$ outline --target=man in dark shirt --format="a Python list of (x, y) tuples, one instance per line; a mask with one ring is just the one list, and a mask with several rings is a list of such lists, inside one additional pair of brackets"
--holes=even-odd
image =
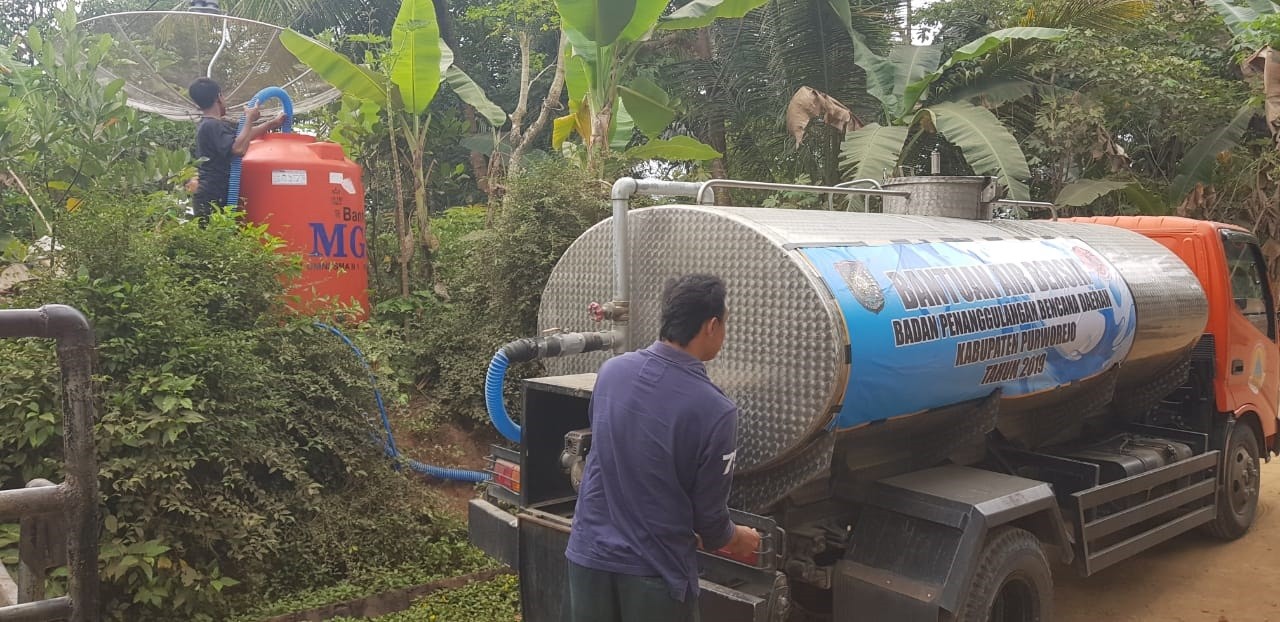
[(235, 122), (225, 119), (226, 108), (219, 84), (209, 78), (198, 78), (189, 87), (189, 95), (194, 103), (202, 110), (203, 115), (197, 127), (194, 156), (204, 160), (198, 165), (197, 182), (193, 197), (193, 210), (203, 226), (214, 209), (226, 203), (228, 191), (232, 156), (244, 156), (251, 141), (281, 126), (285, 119), (283, 114), (260, 126), (253, 126), (260, 116), (260, 111), (255, 107), (246, 108), (244, 125), (237, 134)]
[(726, 548), (738, 555), (756, 551), (761, 538), (756, 531), (730, 522), (727, 504), (736, 452), (737, 407), (708, 377), (703, 363), (716, 357), (725, 340), (725, 285), (715, 276), (689, 275), (669, 283), (664, 291), (660, 340), (645, 350), (624, 354), (607, 361), (598, 373), (591, 404), (592, 443), (580, 488), (566, 555), (568, 559), (568, 619), (574, 622), (697, 621), (698, 583), (697, 546), (712, 550)]

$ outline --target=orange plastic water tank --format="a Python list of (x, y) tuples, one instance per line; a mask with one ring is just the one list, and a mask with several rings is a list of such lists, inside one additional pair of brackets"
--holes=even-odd
[(240, 203), (249, 221), (267, 225), (268, 232), (286, 241), (285, 252), (301, 253), (303, 260), (303, 274), (290, 285), (290, 293), (298, 297), (297, 309), (305, 313), (334, 302), (345, 304), (358, 303), (361, 309), (356, 320), (366, 319), (369, 310), (366, 247), (366, 224), (361, 167), (346, 157), (339, 144), (317, 141), (314, 137), (295, 133), (272, 133), (252, 142), (242, 161)]

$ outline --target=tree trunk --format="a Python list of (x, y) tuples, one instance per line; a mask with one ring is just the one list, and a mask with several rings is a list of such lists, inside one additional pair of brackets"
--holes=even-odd
[[(728, 179), (727, 164), (727, 135), (724, 115), (718, 106), (712, 106), (707, 118), (708, 126), (708, 142), (710, 146), (722, 154), (722, 157), (712, 160), (710, 166), (712, 178), (721, 179)], [(708, 25), (698, 30), (694, 48), (698, 59), (708, 63), (712, 62), (714, 57), (711, 30), (712, 26)], [(730, 205), (732, 201), (730, 194), (727, 190), (714, 194), (717, 205)], [(715, 102), (722, 94), (718, 91), (708, 93), (708, 99)]]
[(519, 140), (522, 135), (522, 126), (527, 110), (531, 87), (531, 39), (526, 31), (516, 32), (520, 55), (520, 75), (519, 92), (517, 105), (511, 116), (511, 131), (514, 139)]
[(415, 215), (419, 229), (418, 234), (423, 255), (421, 272), (425, 283), (433, 284), (433, 273), (432, 256), (436, 241), (431, 229), (431, 221), (426, 197), (427, 173), (425, 169), (425, 152), (426, 128), (415, 128), (412, 158), (414, 181), (413, 192), (415, 208)]
[(563, 29), (558, 46), (556, 69), (552, 83), (535, 121), (521, 132), (510, 159), (509, 169), (512, 173), (517, 172), (524, 154), (550, 118), (550, 114), (553, 109), (558, 108), (565, 81), (565, 56), (564, 51), (566, 39)]
[(388, 110), (388, 129), (390, 133), (391, 154), (393, 166), (393, 172), (392, 176), (395, 195), (395, 215), (396, 237), (399, 246), (397, 258), (400, 274), (401, 296), (406, 298), (410, 295), (409, 276), (409, 267), (414, 251), (414, 243), (405, 212), (405, 196), (401, 176), (403, 172), (400, 163), (397, 142), (395, 122), (396, 113)]
[(612, 120), (612, 102), (608, 102), (598, 111), (592, 111), (591, 120), (591, 136), (588, 157), (588, 169), (592, 174), (597, 176), (602, 172), (603, 160), (609, 148), (609, 132)]
[(443, 41), (455, 50), (459, 49), (454, 23), (453, 16), (449, 4), (449, 0), (433, 0), (433, 6), (435, 11), (439, 32)]
[[(485, 154), (471, 149), (469, 156), (469, 160), (474, 173), (477, 186), (491, 201), (492, 191), (490, 181), (490, 164), (489, 160), (493, 153)], [(473, 135), (479, 135), (479, 125), (475, 110), (472, 106), (464, 104), (463, 108), (465, 117)]]

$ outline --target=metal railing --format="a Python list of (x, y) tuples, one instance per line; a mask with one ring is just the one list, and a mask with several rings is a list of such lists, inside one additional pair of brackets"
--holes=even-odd
[(1027, 209), (1033, 209), (1048, 210), (1051, 215), (1051, 220), (1057, 221), (1059, 218), (1056, 204), (1050, 202), (1028, 201), (1005, 199), (992, 201), (990, 205), (1002, 205)]
[[(21, 489), (0, 490), (0, 521), (20, 521), (18, 603), (0, 607), (0, 622), (42, 622), (60, 620), (87, 622), (99, 620), (98, 535), (99, 530), (97, 472), (93, 432), (98, 406), (92, 384), (95, 342), (92, 328), (83, 313), (64, 305), (47, 305), (37, 309), (0, 310), (0, 338), (54, 338), (62, 383), (61, 389), (65, 478), (61, 485), (37, 478)], [(43, 598), (47, 570), (65, 561), (68, 571), (68, 595), (50, 599)]]
[(721, 179), (712, 179), (701, 184), (701, 188), (697, 191), (696, 202), (700, 204), (707, 202), (709, 198), (713, 198), (715, 188), (730, 188), (764, 190), (781, 191), (799, 191), (826, 194), (858, 195), (888, 197), (910, 197), (909, 193), (905, 191), (899, 191), (831, 186), (821, 186), (798, 184), (789, 184)]

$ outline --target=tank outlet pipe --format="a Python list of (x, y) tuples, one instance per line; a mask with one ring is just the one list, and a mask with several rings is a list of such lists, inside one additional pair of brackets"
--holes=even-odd
[[(703, 202), (702, 191), (705, 183), (693, 182), (681, 182), (652, 179), (638, 179), (623, 176), (614, 183), (611, 191), (614, 262), (614, 287), (611, 316), (616, 337), (613, 344), (614, 353), (619, 354), (630, 350), (630, 340), (628, 332), (630, 296), (630, 257), (628, 219), (631, 198), (637, 195), (698, 197), (699, 202)], [(707, 199), (714, 200), (713, 195)]]
[[(273, 86), (262, 89), (246, 104), (246, 109), (252, 108), (269, 99), (278, 99), (281, 103), (285, 117), (281, 130), (284, 133), (292, 133), (293, 104), (286, 92), (280, 87)], [(228, 190), (225, 206), (233, 209), (238, 203), (242, 162), (242, 156), (236, 156), (232, 159)], [(237, 136), (243, 130), (247, 117), (242, 116), (237, 129)]]
[(485, 390), (486, 409), (495, 428), (507, 439), (516, 443), (521, 443), (522, 429), (511, 418), (505, 407), (503, 392), (507, 368), (513, 363), (529, 362), (540, 359), (609, 350), (618, 336), (616, 331), (580, 333), (555, 333), (535, 338), (524, 338), (507, 343), (498, 350), (492, 358), (486, 375)]

